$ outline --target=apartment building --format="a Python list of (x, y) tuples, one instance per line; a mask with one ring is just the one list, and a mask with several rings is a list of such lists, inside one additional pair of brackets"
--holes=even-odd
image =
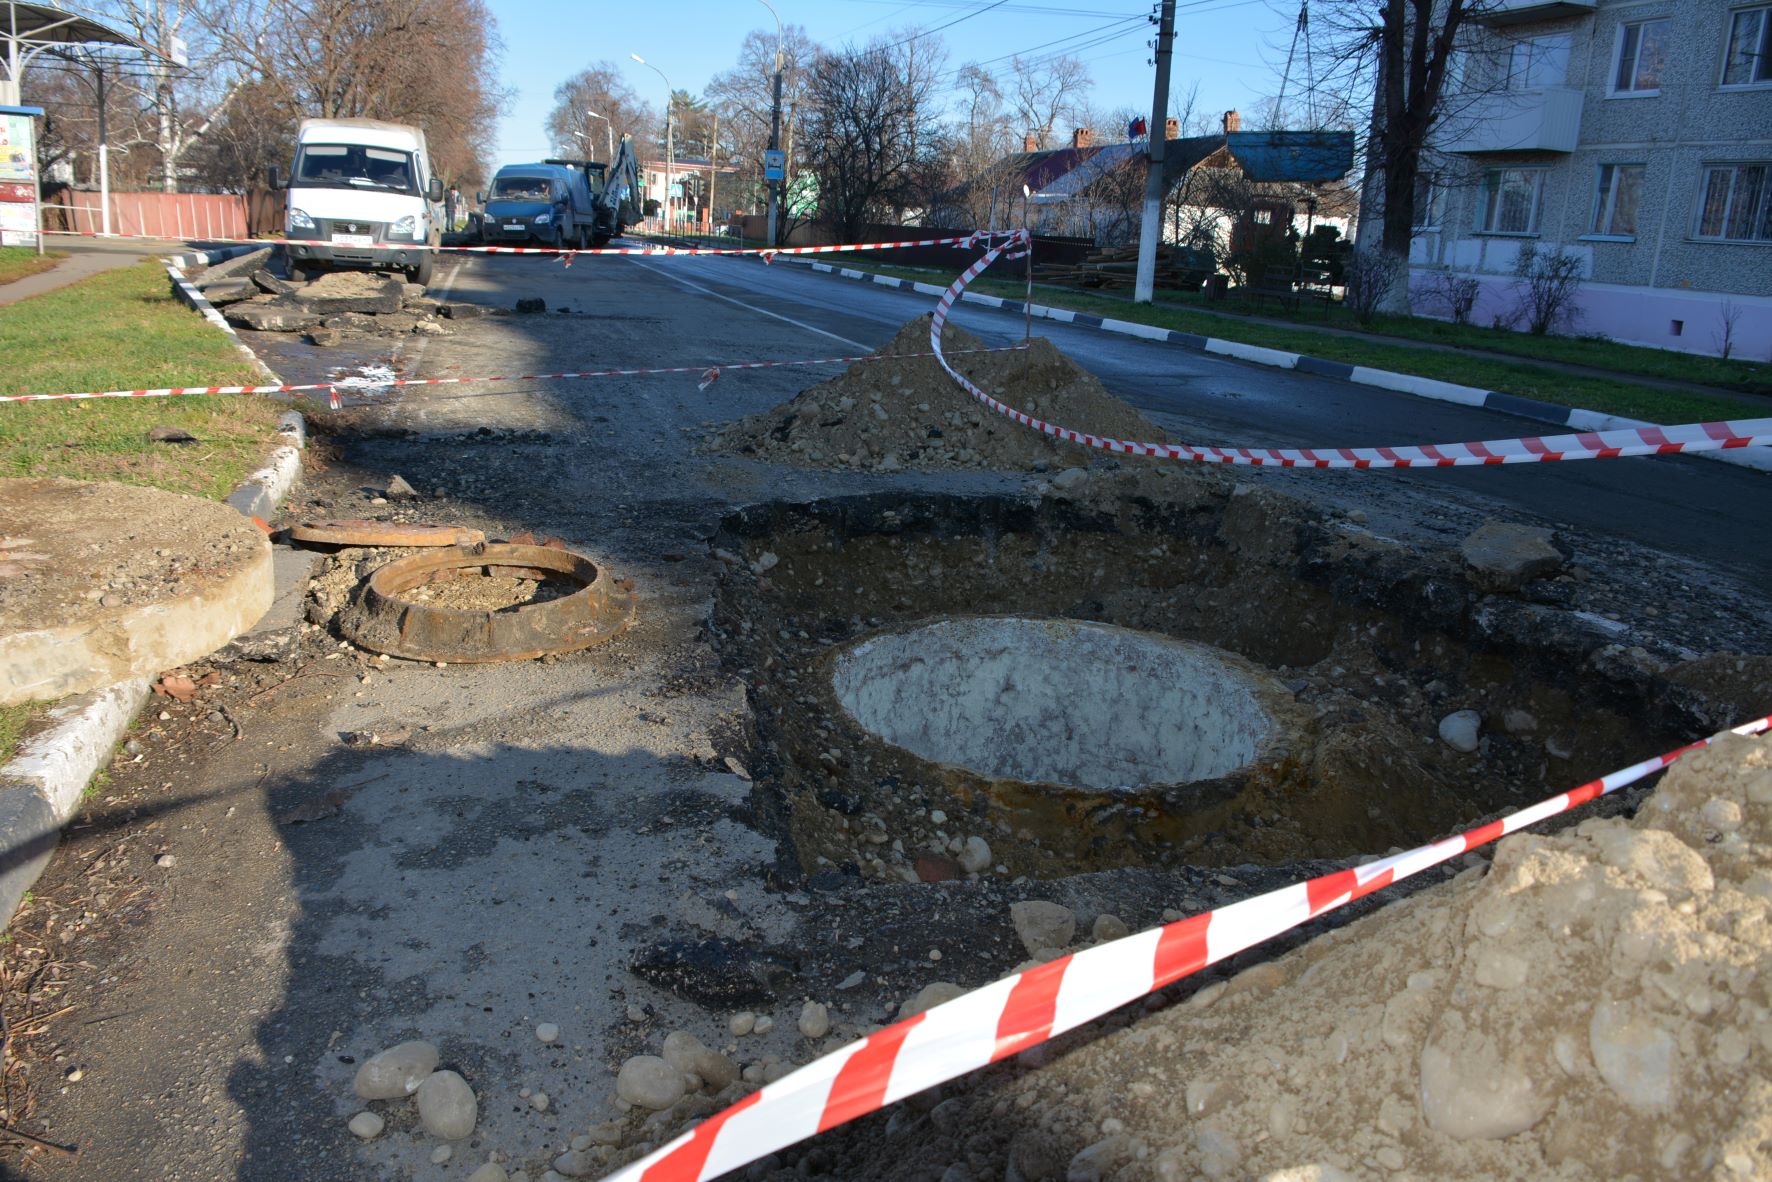
[(1772, 2), (1735, 0), (1489, 0), (1449, 80), (1444, 116), (1417, 200), (1411, 291), (1419, 311), (1433, 315), (1432, 278), (1436, 272), (1475, 275), (1482, 285), (1474, 322), (1503, 321), (1518, 303), (1510, 275), (1523, 243), (1563, 249), (1580, 257), (1585, 278), (1574, 324), (1564, 331), (1599, 333), (1623, 342), (1716, 355), (1728, 320), (1735, 355), (1766, 361), (1772, 354)]

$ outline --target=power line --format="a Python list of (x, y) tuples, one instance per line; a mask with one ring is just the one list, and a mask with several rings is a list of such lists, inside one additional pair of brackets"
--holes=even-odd
[(910, 36), (882, 47), (885, 51), (896, 48), (958, 24), (992, 10), (1001, 7), (1008, 0), (996, 0), (934, 28), (920, 31)]

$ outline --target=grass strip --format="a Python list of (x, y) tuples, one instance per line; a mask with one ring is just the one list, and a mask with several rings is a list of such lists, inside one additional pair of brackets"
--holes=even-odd
[[(131, 267), (105, 272), (73, 285), (0, 308), (0, 354), (9, 360), (0, 374), (0, 393), (53, 393), (257, 382), (258, 374), (229, 337), (174, 299), (162, 265), (148, 260)], [(263, 461), (271, 446), (281, 406), (263, 397), (219, 395), (0, 404), (0, 477), (55, 476), (120, 482), (221, 499)], [(184, 429), (198, 442), (182, 444), (152, 442), (146, 436), (156, 425)]]
[(48, 251), (40, 257), (34, 247), (0, 247), (0, 286), (50, 269), (66, 256), (65, 252)]
[(27, 728), (49, 703), (45, 702), (31, 702), (0, 706), (0, 765), (7, 763), (11, 758)]
[[(1505, 361), (1461, 352), (1417, 348), (1406, 342), (1366, 336), (1346, 336), (1238, 319), (1235, 315), (1201, 311), (1167, 302), (1141, 306), (1122, 299), (1035, 285), (1034, 303), (1096, 315), (1507, 393), (1546, 402), (1663, 423), (1672, 423), (1765, 416), (1764, 405), (1723, 393), (1713, 395), (1646, 386), (1628, 381), (1573, 374), (1520, 362)], [(951, 282), (954, 274), (936, 269), (894, 266), (852, 259), (846, 265), (922, 282)], [(1017, 300), (1025, 296), (1025, 282), (979, 277), (968, 290)], [(1669, 364), (1684, 365), (1686, 356), (1672, 353)], [(1699, 381), (1695, 373), (1680, 373), (1680, 380)], [(1628, 347), (1605, 344), (1608, 353)]]

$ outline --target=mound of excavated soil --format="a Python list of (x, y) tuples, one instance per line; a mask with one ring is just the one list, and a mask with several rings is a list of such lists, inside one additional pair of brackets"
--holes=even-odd
[(828, 1173), (843, 1178), (937, 1179), (950, 1163), (965, 1163), (973, 1177), (1346, 1182), (1351, 1179), (1761, 1179), (1772, 1177), (1772, 739), (1728, 739), (1679, 763), (1633, 819), (1592, 819), (1551, 837), (1525, 833), (1504, 841), (1486, 874), (1479, 863), (1443, 887), (1412, 896), (1157, 1013), (1095, 1025), (1093, 1041), (1037, 1054), (1045, 1066), (950, 1098), (909, 1138), (875, 1124), (826, 1142)]
[[(1086, 464), (1093, 451), (1075, 444), (1058, 442), (991, 411), (963, 391), (931, 356), (908, 356), (929, 352), (929, 315), (923, 315), (905, 325), (879, 353), (897, 359), (860, 362), (836, 378), (807, 390), (773, 410), (738, 421), (707, 440), (707, 450), (733, 451), (800, 466), (873, 470), (983, 468), (1028, 469)], [(1036, 336), (1028, 349), (1001, 353), (964, 353), (985, 347), (977, 338), (950, 323), (943, 333), (944, 353), (974, 383), (1018, 409), (1059, 425), (1106, 436), (1143, 440), (1163, 440), (1163, 433), (1044, 339)]]

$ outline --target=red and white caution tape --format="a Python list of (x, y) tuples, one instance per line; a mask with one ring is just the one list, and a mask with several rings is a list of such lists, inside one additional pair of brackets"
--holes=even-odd
[(1022, 425), (1052, 437), (1111, 452), (1174, 460), (1256, 466), (1351, 469), (1480, 466), (1701, 452), (1772, 444), (1772, 417), (1482, 441), (1378, 447), (1271, 448), (1224, 447), (1127, 440), (1101, 436), (1046, 422), (990, 396), (948, 363), (942, 353), (941, 337), (949, 312), (969, 283), (1026, 234), (1023, 230), (1007, 241), (996, 245), (959, 276), (944, 293), (934, 313), (930, 333), (931, 346), (944, 369), (969, 394), (989, 408)]
[[(722, 363), (714, 366), (701, 365), (491, 376), (471, 376), (409, 379), (352, 377), (324, 383), (243, 386), (197, 386), (73, 393), (0, 395), (0, 403), (227, 394), (268, 394), (330, 391), (336, 410), (338, 393), (376, 393), (396, 387), (484, 384), (489, 383), (566, 380), (680, 374), (697, 374), (703, 378), (699, 388), (704, 389), (723, 371), (844, 364), (929, 357), (934, 353), (893, 353), (797, 360)], [(992, 353), (1016, 351), (1028, 347), (1020, 342), (1012, 345), (953, 352), (960, 353)]]
[[(774, 256), (835, 253), (946, 245), (972, 249), (1014, 232), (1006, 231), (977, 231), (968, 235), (884, 242), (792, 247), (715, 247), (652, 245), (637, 247), (574, 248), (561, 246), (433, 245), (427, 243), (389, 242), (350, 246), (350, 250), (430, 251), (443, 253), (526, 254), (571, 258), (582, 255), (647, 256), (730, 256), (757, 255), (769, 262)], [(332, 246), (322, 240), (204, 237), (195, 241), (233, 245), (250, 245), (268, 247), (298, 245)], [(44, 234), (71, 237), (161, 241), (166, 239), (143, 235), (102, 235), (91, 232), (44, 230)]]
[[(1381, 860), (1295, 884), (1039, 965), (898, 1022), (811, 1063), (710, 1118), (664, 1147), (608, 1176), (605, 1182), (704, 1182), (940, 1083), (1012, 1056), (1329, 912), (1502, 837), (1655, 774), (1687, 753), (1715, 741), (1715, 736), (1613, 773), (1476, 829)], [(1727, 731), (1744, 736), (1765, 732), (1772, 723), (1772, 715)]]

